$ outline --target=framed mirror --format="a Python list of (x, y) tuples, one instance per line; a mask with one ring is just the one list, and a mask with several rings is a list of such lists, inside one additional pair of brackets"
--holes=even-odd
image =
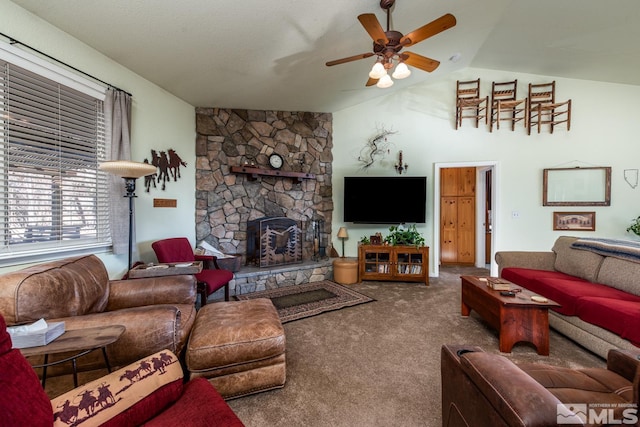
[(551, 168), (543, 170), (543, 206), (610, 206), (611, 198), (611, 167), (575, 167), (573, 168)]

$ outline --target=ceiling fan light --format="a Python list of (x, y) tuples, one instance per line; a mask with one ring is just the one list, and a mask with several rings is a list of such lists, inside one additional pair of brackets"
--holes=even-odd
[(391, 87), (394, 83), (390, 76), (386, 74), (380, 78), (376, 85), (377, 87), (382, 88), (386, 88)]
[(379, 79), (386, 75), (388, 73), (381, 62), (376, 62), (369, 73), (369, 77), (373, 79)]
[(410, 76), (411, 72), (407, 66), (404, 62), (400, 62), (396, 67), (392, 75), (393, 79), (403, 79)]

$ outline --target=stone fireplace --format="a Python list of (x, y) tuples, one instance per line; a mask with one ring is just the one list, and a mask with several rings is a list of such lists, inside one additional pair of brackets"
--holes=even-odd
[(246, 261), (247, 265), (253, 265), (261, 267), (269, 267), (302, 262), (302, 230), (297, 221), (288, 218), (274, 217), (266, 217), (250, 221), (247, 223), (247, 244)]
[[(314, 259), (314, 237), (311, 222), (320, 218), (324, 223), (323, 241), (330, 242), (333, 207), (331, 179), (332, 151), (332, 116), (328, 113), (266, 111), (211, 108), (196, 108), (196, 242), (204, 240), (224, 253), (241, 255), (247, 265), (248, 224), (264, 217), (286, 218), (300, 224), (300, 248), (302, 263)], [(270, 171), (268, 156), (276, 152), (285, 160), (281, 172), (300, 172), (314, 177), (307, 179), (299, 179), (283, 176), (253, 175), (232, 172), (231, 167), (250, 166)]]

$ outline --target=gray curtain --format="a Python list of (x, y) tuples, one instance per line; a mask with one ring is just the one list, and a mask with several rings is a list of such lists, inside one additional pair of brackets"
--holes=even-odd
[[(130, 139), (131, 129), (131, 96), (122, 91), (109, 88), (106, 92), (106, 97), (104, 105), (106, 140), (110, 147), (110, 157), (106, 160), (131, 160), (131, 143)], [(113, 254), (128, 254), (129, 202), (124, 196), (126, 192), (124, 179), (113, 175), (109, 174), (110, 225), (113, 248)], [(134, 243), (136, 241), (134, 233), (131, 237)]]

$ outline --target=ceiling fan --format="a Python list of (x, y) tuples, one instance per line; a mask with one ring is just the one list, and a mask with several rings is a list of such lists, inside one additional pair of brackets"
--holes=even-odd
[(375, 14), (370, 13), (358, 15), (358, 19), (373, 40), (373, 51), (336, 60), (326, 62), (327, 67), (350, 62), (361, 59), (377, 56), (377, 60), (370, 73), (366, 86), (376, 85), (383, 88), (391, 86), (393, 82), (387, 72), (394, 66), (394, 60), (398, 63), (392, 76), (397, 79), (408, 77), (411, 72), (406, 65), (410, 65), (428, 72), (432, 72), (439, 66), (440, 62), (436, 60), (414, 53), (406, 51), (401, 53), (402, 48), (416, 44), (456, 25), (456, 18), (450, 14), (446, 14), (406, 35), (389, 29), (390, 17), (390, 9), (394, 4), (396, 0), (380, 0), (380, 6), (387, 12), (387, 30), (384, 31)]

